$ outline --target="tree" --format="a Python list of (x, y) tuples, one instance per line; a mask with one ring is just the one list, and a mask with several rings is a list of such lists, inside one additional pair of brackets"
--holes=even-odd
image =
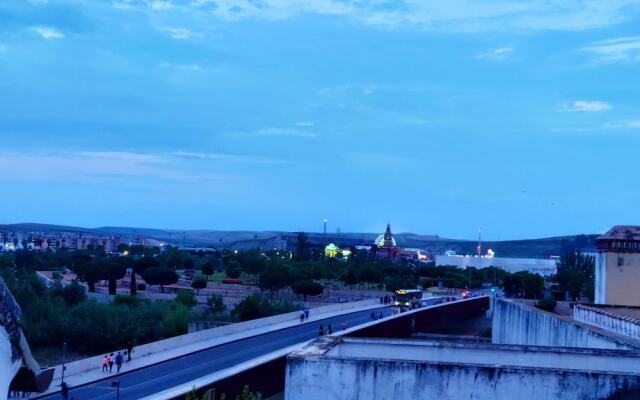
[(183, 268), (186, 270), (193, 270), (194, 268), (194, 263), (193, 261), (190, 257), (186, 257), (183, 264)]
[(124, 243), (120, 243), (116, 248), (118, 252), (123, 253), (129, 250), (129, 246), (128, 245)]
[(226, 273), (226, 274), (229, 278), (236, 279), (240, 277), (242, 273), (242, 270), (238, 262), (234, 260), (230, 260), (227, 262)]
[(307, 301), (307, 296), (315, 296), (321, 294), (324, 290), (324, 286), (314, 281), (310, 280), (301, 280), (303, 281), (298, 281), (293, 284), (292, 288), (296, 294), (304, 296), (304, 300)]
[(207, 285), (208, 281), (206, 277), (202, 275), (198, 275), (192, 280), (191, 287), (196, 290), (196, 295), (199, 295), (199, 290), (207, 287)]
[(87, 263), (84, 262), (80, 262), (74, 265), (74, 271), (80, 280), (87, 283), (89, 292), (95, 293), (95, 284), (101, 280), (105, 278), (105, 272), (102, 267), (103, 265), (97, 262), (92, 261)]
[(123, 263), (118, 261), (114, 259), (106, 259), (99, 262), (101, 268), (104, 272), (104, 276), (108, 281), (108, 290), (110, 295), (116, 295), (116, 286), (117, 280), (121, 279), (125, 276), (126, 272), (126, 268)]
[(259, 286), (262, 290), (267, 289), (273, 293), (277, 292), (283, 288), (289, 286), (291, 282), (291, 275), (289, 267), (279, 264), (270, 264), (267, 268), (259, 277)]
[(188, 308), (195, 306), (197, 303), (192, 290), (186, 289), (179, 289), (177, 292), (175, 300), (176, 302), (181, 304)]
[(207, 298), (207, 304), (212, 312), (217, 313), (224, 311), (226, 308), (226, 306), (223, 299), (220, 295), (213, 294)]
[(153, 267), (146, 270), (143, 275), (143, 278), (147, 284), (160, 285), (161, 293), (164, 293), (164, 286), (176, 283), (179, 278), (178, 274), (173, 270), (169, 268), (163, 267)]
[(211, 261), (207, 261), (202, 265), (201, 269), (202, 275), (203, 273), (206, 277), (207, 276), (213, 275), (214, 271), (214, 267), (212, 262)]

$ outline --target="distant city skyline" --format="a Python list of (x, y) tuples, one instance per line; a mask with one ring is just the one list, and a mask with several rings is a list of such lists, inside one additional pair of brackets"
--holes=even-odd
[(321, 231), (326, 217), (329, 232), (382, 232), (388, 220), (395, 232), (411, 232), (474, 240), (480, 227), (486, 240), (532, 238), (584, 233), (602, 233), (617, 224), (640, 224), (640, 189), (631, 179), (640, 146), (640, 40), (638, 30), (640, 0), (614, 0), (606, 2), (491, 1), (394, 1), (372, 2), (325, 0), (276, 1), (172, 0), (73, 1), (11, 0), (0, 3), (0, 194), (3, 204), (0, 224), (31, 222), (89, 227), (118, 226), (171, 229)]

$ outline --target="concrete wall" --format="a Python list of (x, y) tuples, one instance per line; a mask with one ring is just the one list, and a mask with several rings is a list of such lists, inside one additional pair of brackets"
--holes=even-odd
[[(269, 317), (252, 320), (219, 327), (187, 334), (135, 347), (133, 355), (136, 359), (153, 354), (171, 350), (196, 343), (228, 335), (248, 332), (252, 330), (271, 326), (292, 321), (299, 321), (300, 312), (292, 312)], [(372, 299), (355, 302), (336, 304), (314, 308), (311, 309), (310, 316), (343, 311), (347, 312), (353, 309), (366, 306), (379, 304), (379, 299)], [(103, 355), (98, 355), (67, 364), (66, 375), (71, 375), (100, 368)], [(54, 379), (59, 379), (61, 372), (61, 366), (56, 366)]]
[(603, 309), (580, 304), (575, 306), (573, 315), (575, 320), (599, 327), (608, 331), (635, 339), (640, 340), (640, 320), (632, 317), (616, 314), (615, 308)]
[(460, 399), (524, 400), (529, 399), (585, 400), (592, 399), (606, 399), (617, 393), (640, 387), (640, 376), (632, 374), (503, 366), (497, 365), (477, 365), (457, 363), (426, 362), (384, 359), (344, 358), (317, 356), (290, 356), (287, 361), (285, 400), (360, 400), (417, 399), (425, 400)]
[(522, 271), (528, 271), (532, 273), (537, 273), (544, 276), (555, 274), (557, 266), (555, 260), (545, 259), (513, 258), (492, 257), (458, 256), (436, 255), (436, 266), (455, 266), (459, 268), (465, 268), (469, 267), (482, 268), (493, 266), (512, 273)]
[(630, 339), (621, 338), (580, 322), (573, 321), (571, 317), (562, 317), (518, 302), (505, 299), (496, 299), (494, 306), (494, 312), (492, 326), (492, 343), (497, 344), (511, 344), (545, 346), (572, 347), (609, 349), (640, 349), (640, 344)]
[(637, 283), (640, 282), (640, 253), (606, 252), (598, 252), (596, 258), (596, 280), (595, 303), (600, 304), (627, 305), (636, 306), (640, 306), (640, 292), (637, 287)]

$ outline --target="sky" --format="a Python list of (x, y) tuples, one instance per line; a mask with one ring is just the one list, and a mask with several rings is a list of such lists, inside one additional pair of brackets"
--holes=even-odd
[(479, 227), (487, 239), (499, 240), (601, 232), (616, 224), (640, 224), (640, 188), (637, 179), (640, 144), (640, 0), (577, 1), (573, 0), (397, 0), (2, 0), (0, 12), (0, 223), (35, 222), (93, 227), (124, 226), (188, 229), (319, 231), (326, 217), (329, 231), (381, 232), (388, 220), (395, 231), (473, 239)]

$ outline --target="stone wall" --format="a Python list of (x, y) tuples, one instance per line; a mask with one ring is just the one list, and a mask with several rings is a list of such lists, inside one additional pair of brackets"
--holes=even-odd
[(543, 346), (593, 348), (612, 349), (640, 349), (640, 343), (617, 335), (609, 334), (607, 332), (574, 320), (570, 317), (565, 317), (538, 309), (516, 301), (505, 299), (495, 299), (492, 327), (492, 343), (497, 344), (513, 344)]

